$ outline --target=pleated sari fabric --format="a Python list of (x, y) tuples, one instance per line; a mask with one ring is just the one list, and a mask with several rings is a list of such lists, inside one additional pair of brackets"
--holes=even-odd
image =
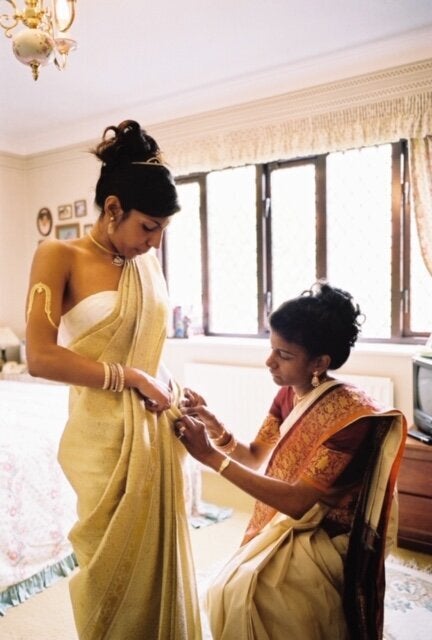
[[(79, 565), (79, 571), (71, 582), (70, 588), (75, 620), (80, 640), (201, 640), (201, 630), (184, 497), (182, 465), (184, 450), (173, 434), (172, 423), (180, 414), (176, 407), (159, 415), (147, 411), (141, 398), (131, 388), (119, 393), (74, 386), (71, 390), (69, 419), (59, 447), (59, 461), (77, 496), (78, 521), (69, 534)], [(73, 340), (69, 348), (94, 360), (120, 363), (141, 369), (156, 377), (166, 334), (167, 304), (166, 287), (157, 258), (146, 255), (126, 263), (121, 278), (116, 306), (110, 315)]]
[(324, 454), (321, 462), (316, 456), (325, 441), (346, 426), (361, 418), (370, 417), (374, 424), (371, 450), (355, 512), (351, 534), (345, 533), (330, 537), (321, 525), (331, 507), (318, 502), (298, 521), (262, 503), (257, 503), (243, 544), (215, 578), (207, 594), (206, 607), (214, 640), (370, 640), (381, 638), (384, 589), (384, 545), (397, 474), (404, 446), (406, 426), (403, 416), (396, 410), (382, 411), (360, 391), (332, 380), (322, 385), (294, 408), (280, 428), (281, 436), (266, 470), (279, 479), (289, 478), (294, 465), (299, 475), (311, 459), (324, 470), (328, 461)]

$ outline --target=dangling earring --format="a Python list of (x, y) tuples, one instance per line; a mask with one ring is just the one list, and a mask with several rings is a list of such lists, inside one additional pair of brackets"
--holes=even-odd
[(318, 375), (318, 371), (315, 371), (313, 374), (311, 382), (311, 384), (313, 388), (317, 388), (320, 384), (320, 380)]
[(109, 219), (109, 222), (107, 230), (108, 235), (112, 235), (114, 231), (114, 224), (115, 218), (112, 214)]

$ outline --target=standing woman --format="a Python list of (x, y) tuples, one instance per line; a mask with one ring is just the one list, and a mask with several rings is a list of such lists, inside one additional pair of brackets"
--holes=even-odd
[(70, 586), (75, 619), (80, 640), (200, 640), (201, 634), (183, 491), (181, 446), (172, 434), (172, 422), (178, 415), (178, 390), (161, 371), (161, 355), (167, 333), (167, 288), (157, 259), (149, 250), (158, 248), (172, 215), (180, 210), (173, 178), (162, 160), (158, 144), (134, 121), (124, 121), (117, 127), (108, 127), (94, 153), (102, 163), (95, 199), (101, 214), (87, 236), (72, 240), (48, 240), (38, 247), (32, 265), (27, 307), (27, 357), (30, 374), (71, 384), (69, 418), (60, 443), (59, 462), (76, 493), (78, 520), (69, 534), (80, 567)]
[(271, 351), (266, 363), (275, 382), (281, 387), (253, 443), (243, 445), (210, 412), (195, 392), (187, 391), (190, 406), (175, 427), (178, 436), (192, 455), (256, 499), (255, 508), (241, 547), (216, 578), (208, 594), (209, 617), (214, 640), (377, 640), (382, 638), (384, 587), (384, 563), (386, 535), (389, 527), (395, 482), (404, 447), (406, 423), (399, 411), (381, 407), (359, 389), (332, 378), (327, 371), (338, 369), (347, 359), (358, 336), (360, 311), (348, 292), (320, 283), (316, 287), (281, 305), (270, 317)]

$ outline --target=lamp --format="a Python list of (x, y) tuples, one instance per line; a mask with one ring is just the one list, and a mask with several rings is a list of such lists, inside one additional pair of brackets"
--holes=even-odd
[(0, 371), (7, 360), (6, 349), (10, 347), (15, 347), (20, 345), (20, 341), (11, 328), (5, 326), (0, 328), (0, 350), (1, 354), (0, 359)]
[[(0, 25), (5, 31), (6, 37), (12, 38), (12, 46), (14, 54), (19, 61), (31, 67), (34, 80), (38, 80), (39, 72), (39, 67), (47, 64), (53, 60), (58, 69), (62, 70), (65, 66), (69, 52), (76, 49), (77, 43), (72, 39), (61, 36), (72, 26), (75, 18), (75, 0), (25, 0), (25, 9), (19, 12), (15, 0), (0, 0), (2, 3), (7, 2), (12, 8), (13, 12), (0, 14)], [(19, 31), (14, 35), (10, 32), (21, 23), (27, 28)]]

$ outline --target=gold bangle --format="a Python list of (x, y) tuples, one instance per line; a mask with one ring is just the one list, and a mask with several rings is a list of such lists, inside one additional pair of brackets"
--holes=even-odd
[(116, 391), (117, 384), (118, 378), (118, 373), (116, 365), (113, 363), (109, 363), (110, 368), (111, 372), (111, 383), (109, 389), (111, 391)]
[(234, 451), (238, 444), (238, 442), (232, 433), (231, 432), (229, 440), (223, 445), (215, 445), (219, 450), (228, 455), (232, 453)]
[(118, 377), (115, 391), (119, 393), (120, 393), (124, 390), (125, 376), (123, 367), (120, 363), (116, 363), (116, 367), (118, 375)]
[(223, 471), (228, 467), (231, 462), (231, 459), (228, 457), (224, 457), (224, 458), (219, 467), (217, 471), (218, 474), (222, 474)]
[(224, 439), (223, 438), (229, 433), (226, 430), (224, 426), (222, 426), (222, 431), (219, 435), (214, 437), (210, 437), (210, 438), (217, 447), (219, 441)]
[(105, 362), (102, 362), (104, 369), (104, 382), (102, 388), (103, 390), (107, 390), (110, 388), (111, 380), (111, 373), (109, 365)]

